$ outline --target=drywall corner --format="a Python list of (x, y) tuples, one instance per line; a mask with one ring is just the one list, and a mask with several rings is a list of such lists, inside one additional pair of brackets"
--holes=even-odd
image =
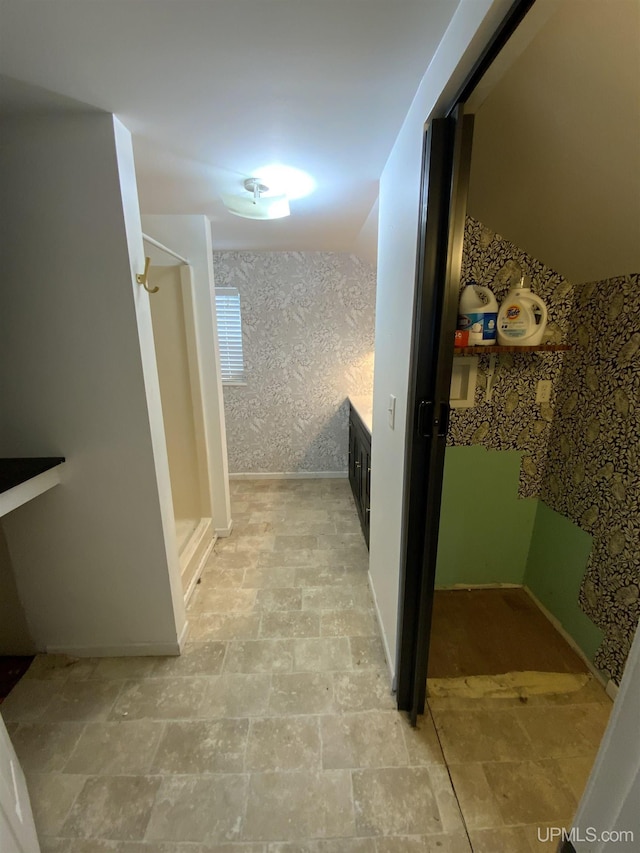
[(377, 262), (379, 199), (376, 199), (359, 233), (353, 248), (353, 253), (361, 259), (372, 265), (375, 269)]
[(162, 457), (162, 429), (147, 295), (134, 279), (144, 264), (131, 140), (127, 130), (110, 114), (84, 113), (50, 113), (12, 118), (4, 123), (0, 181), (4, 195), (0, 221), (3, 280), (0, 316), (0, 383), (4, 391), (0, 438), (6, 455), (66, 456), (61, 484), (5, 516), (3, 522), (17, 586), (37, 650), (67, 646), (103, 649), (153, 645), (174, 647), (184, 621), (184, 603), (174, 595), (173, 557), (168, 548), (167, 495), (162, 492), (169, 469)]
[[(419, 86), (381, 176), (379, 202), (374, 394), (373, 405), (370, 576), (378, 604), (383, 631), (392, 661), (396, 659), (404, 484), (406, 414), (414, 298), (424, 125), (437, 108), (442, 109), (455, 94), (510, 7), (510, 0), (461, 0), (436, 52)], [(387, 408), (390, 394), (398, 398), (394, 429), (389, 426)]]
[(530, 545), (524, 582), (539, 600), (560, 623), (565, 631), (571, 636), (588, 659), (593, 662), (596, 651), (603, 639), (603, 633), (581, 610), (578, 603), (580, 586), (585, 573), (593, 538), (564, 516), (549, 508), (543, 501), (539, 501)]

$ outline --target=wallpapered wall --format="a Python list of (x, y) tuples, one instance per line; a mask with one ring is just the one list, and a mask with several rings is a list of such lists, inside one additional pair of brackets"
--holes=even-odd
[[(474, 408), (452, 410), (447, 443), (452, 446), (481, 445), (493, 450), (524, 450), (520, 474), (519, 497), (537, 497), (540, 491), (552, 421), (555, 391), (561, 374), (563, 353), (523, 354), (501, 354), (497, 357), (491, 402), (485, 400), (489, 356), (481, 356), (478, 365), (478, 380)], [(574, 296), (572, 285), (568, 281), (471, 217), (467, 216), (461, 278), (463, 285), (474, 283), (489, 286), (500, 303), (512, 285), (524, 274), (529, 277), (531, 289), (545, 301), (549, 312), (549, 322), (545, 335), (545, 342), (566, 342)], [(549, 404), (536, 404), (535, 399), (537, 382), (542, 379), (552, 380), (554, 391)]]
[(215, 285), (237, 287), (240, 292), (247, 385), (223, 387), (230, 472), (345, 472), (347, 468), (348, 394), (372, 394), (376, 274), (374, 268), (353, 255), (315, 252), (255, 252), (215, 251), (214, 256)]
[(565, 355), (541, 493), (543, 501), (595, 537), (579, 599), (581, 609), (606, 633), (594, 663), (619, 682), (640, 614), (640, 365), (640, 275), (631, 275), (577, 287), (568, 340), (574, 348)]
[[(640, 371), (638, 364), (640, 349), (640, 276), (635, 275), (576, 286), (468, 216), (461, 280), (491, 286), (499, 302), (521, 271), (530, 276), (532, 289), (545, 300), (551, 318), (546, 340), (572, 344), (569, 353), (498, 355), (492, 402), (484, 402), (489, 357), (481, 355), (475, 408), (452, 410), (448, 445), (481, 445), (494, 450), (519, 449), (525, 451), (520, 472), (519, 497), (541, 497), (548, 506), (567, 517), (595, 538), (579, 598), (580, 607), (606, 635), (594, 663), (619, 682), (640, 612)], [(536, 383), (540, 379), (552, 379), (553, 393), (549, 404), (535, 404)]]

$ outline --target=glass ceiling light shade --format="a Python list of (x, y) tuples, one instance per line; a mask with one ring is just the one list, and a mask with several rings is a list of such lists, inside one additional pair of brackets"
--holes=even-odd
[(249, 178), (244, 182), (244, 186), (247, 191), (247, 195), (233, 195), (225, 194), (221, 196), (227, 210), (234, 215), (249, 219), (268, 220), (282, 218), (290, 215), (289, 201), (286, 195), (264, 195), (269, 192), (268, 186), (253, 178)]

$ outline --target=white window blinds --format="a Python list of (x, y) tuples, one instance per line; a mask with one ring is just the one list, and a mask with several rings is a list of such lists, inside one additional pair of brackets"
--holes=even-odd
[(215, 294), (222, 380), (223, 384), (236, 384), (245, 382), (240, 305), (240, 296), (237, 288), (215, 287)]

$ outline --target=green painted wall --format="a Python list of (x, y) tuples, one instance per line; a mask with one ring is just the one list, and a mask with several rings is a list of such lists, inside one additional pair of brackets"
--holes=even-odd
[(579, 588), (585, 573), (593, 538), (564, 516), (551, 509), (539, 500), (535, 521), (524, 582), (544, 606), (554, 615), (591, 661), (603, 638), (603, 634), (580, 609), (578, 603)]
[(437, 587), (459, 584), (523, 583), (538, 501), (537, 499), (519, 499), (517, 492), (522, 451), (492, 451), (480, 446), (455, 446), (446, 448), (436, 582)]
[(578, 607), (578, 596), (592, 544), (592, 537), (568, 519), (537, 499), (518, 499), (518, 485), (522, 451), (488, 451), (482, 446), (455, 446), (446, 449), (436, 580), (436, 586), (512, 583), (526, 585), (559, 622), (592, 662), (604, 635)]

